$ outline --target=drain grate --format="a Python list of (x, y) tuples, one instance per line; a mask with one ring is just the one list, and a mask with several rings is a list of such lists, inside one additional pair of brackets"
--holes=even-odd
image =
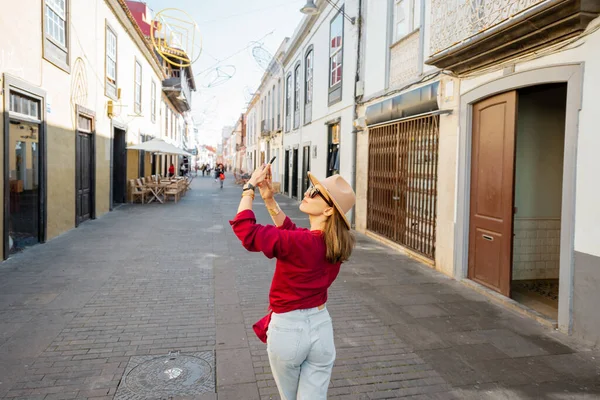
[(163, 356), (135, 356), (131, 357), (116, 393), (114, 399), (120, 400), (170, 399), (175, 396), (191, 396), (215, 392), (215, 370), (214, 365), (215, 359), (213, 351), (184, 354), (176, 352)]

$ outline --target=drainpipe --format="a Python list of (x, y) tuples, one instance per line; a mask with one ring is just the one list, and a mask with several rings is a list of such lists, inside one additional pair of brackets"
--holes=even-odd
[(421, 7), (420, 14), (420, 28), (419, 43), (418, 66), (418, 72), (419, 76), (422, 76), (424, 71), (424, 61), (425, 53), (424, 55), (425, 47), (424, 49), (425, 43), (425, 36), (426, 4), (426, 0), (421, 0), (420, 9)]
[[(351, 185), (356, 194), (356, 183), (357, 143), (357, 136), (358, 130), (354, 124), (358, 117), (357, 86), (361, 79), (361, 50), (362, 32), (363, 22), (362, 18), (363, 14), (363, 0), (358, 0), (358, 15), (356, 20), (357, 22), (358, 35), (357, 46), (356, 72), (354, 89), (353, 122), (353, 128), (351, 133), (352, 137), (351, 158), (353, 160), (351, 168)], [(351, 222), (351, 226), (355, 227), (356, 215), (356, 205), (355, 205), (352, 212)]]

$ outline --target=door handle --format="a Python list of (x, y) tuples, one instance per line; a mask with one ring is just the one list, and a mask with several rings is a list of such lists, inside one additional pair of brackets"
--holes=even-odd
[(481, 236), (486, 240), (491, 241), (495, 240), (494, 239), (492, 236), (486, 235), (485, 234)]
[(391, 198), (395, 201), (399, 201), (400, 199), (400, 197), (394, 196)]

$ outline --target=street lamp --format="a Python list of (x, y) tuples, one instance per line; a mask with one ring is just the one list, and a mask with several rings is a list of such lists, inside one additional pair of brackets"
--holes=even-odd
[[(300, 11), (304, 14), (309, 15), (315, 15), (320, 12), (314, 1), (315, 0), (308, 0), (304, 7), (302, 7)], [(356, 17), (350, 17), (336, 4), (330, 0), (324, 0), (331, 4), (333, 8), (342, 13), (343, 17), (347, 19), (350, 23), (354, 25), (356, 21)]]

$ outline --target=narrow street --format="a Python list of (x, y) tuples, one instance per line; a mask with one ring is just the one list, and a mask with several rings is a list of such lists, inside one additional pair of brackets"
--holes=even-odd
[[(160, 392), (134, 392), (133, 382), (125, 393), (125, 376), (133, 369), (132, 358), (155, 356), (196, 354), (213, 363), (206, 386), (211, 393), (183, 396), (171, 393), (172, 398), (235, 400), (279, 399), (270, 371), (266, 351), (254, 334), (251, 325), (265, 314), (274, 261), (245, 251), (233, 234), (227, 221), (234, 216), (241, 190), (229, 182), (221, 192), (211, 178), (195, 178), (192, 190), (177, 204), (127, 205), (0, 264), (0, 398), (45, 399), (93, 399), (150, 398)], [(593, 399), (600, 398), (600, 351), (589, 350), (568, 337), (493, 304), (469, 288), (359, 234), (358, 246), (330, 291), (328, 307), (333, 319), (338, 355), (328, 396), (333, 399)], [(280, 196), (278, 200), (283, 210), (302, 226), (307, 224), (294, 201)], [(260, 200), (254, 202), (259, 222), (271, 221)], [(148, 375), (138, 380), (139, 387), (156, 385)]]

